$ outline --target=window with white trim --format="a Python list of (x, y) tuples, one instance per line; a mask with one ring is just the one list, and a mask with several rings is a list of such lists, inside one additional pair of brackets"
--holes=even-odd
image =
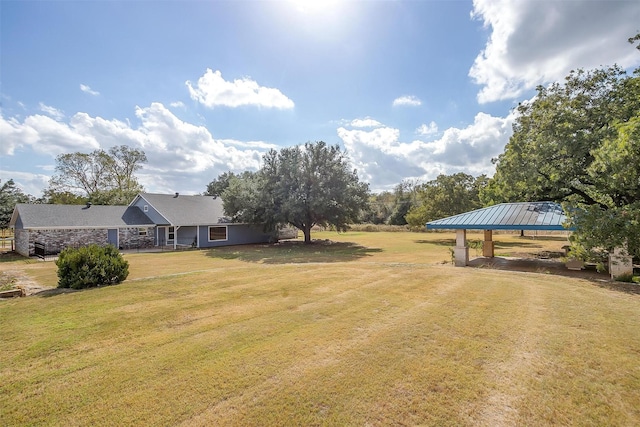
[(227, 227), (225, 226), (209, 226), (209, 241), (223, 241), (227, 240)]
[(143, 211), (146, 212), (148, 212), (149, 208), (148, 205), (144, 205), (143, 207)]
[(147, 228), (139, 228), (138, 231), (138, 235), (141, 236), (147, 236), (148, 233)]

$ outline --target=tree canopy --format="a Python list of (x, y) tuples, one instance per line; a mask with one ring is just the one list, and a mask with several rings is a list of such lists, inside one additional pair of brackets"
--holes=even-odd
[(503, 153), (496, 160), (496, 174), (480, 196), (486, 205), (500, 202), (549, 200), (563, 202), (567, 208), (571, 223), (576, 226), (575, 241), (584, 248), (592, 249), (598, 246), (608, 250), (627, 241), (630, 252), (640, 256), (640, 247), (629, 234), (640, 235), (638, 202), (640, 202), (640, 139), (640, 69), (630, 76), (617, 66), (590, 71), (579, 70), (570, 72), (564, 84), (557, 83), (547, 87), (539, 87), (535, 99), (518, 107), (519, 115), (514, 124), (514, 132)]
[[(79, 201), (88, 200), (96, 204), (108, 204), (113, 205), (129, 203), (143, 188), (139, 183), (134, 173), (140, 169), (147, 159), (143, 151), (135, 149), (122, 145), (110, 148), (108, 152), (101, 150), (96, 150), (88, 154), (79, 152), (59, 155), (56, 159), (56, 174), (50, 179), (49, 186), (45, 193), (52, 200), (74, 200)], [(75, 200), (72, 195), (80, 196)]]
[(33, 201), (33, 197), (22, 192), (20, 188), (16, 187), (14, 180), (10, 179), (0, 185), (0, 228), (7, 228), (11, 219), (16, 204), (21, 203), (28, 203)]
[(221, 174), (215, 179), (208, 184), (205, 191), (203, 195), (207, 196), (211, 196), (218, 197), (222, 195), (224, 191), (228, 188), (231, 182), (235, 178), (250, 178), (253, 173), (246, 171), (241, 174), (236, 174), (232, 171), (228, 171)]
[(423, 227), (429, 221), (450, 216), (480, 208), (482, 204), (479, 198), (480, 191), (487, 185), (488, 179), (485, 175), (481, 175), (476, 178), (463, 172), (451, 175), (441, 174), (434, 180), (428, 182), (417, 188), (417, 205), (410, 210), (406, 216), (407, 222), (413, 227)]
[(368, 184), (359, 181), (356, 171), (351, 169), (347, 158), (338, 146), (330, 146), (320, 141), (290, 148), (284, 148), (279, 151), (271, 150), (263, 156), (263, 167), (256, 173), (233, 177), (223, 195), (225, 213), (232, 217), (234, 221), (261, 224), (269, 231), (275, 231), (281, 224), (289, 224), (301, 230), (305, 238), (305, 243), (311, 243), (311, 228), (316, 225), (334, 227), (340, 231), (346, 230), (348, 224), (356, 221), (361, 210), (366, 208), (369, 195)]

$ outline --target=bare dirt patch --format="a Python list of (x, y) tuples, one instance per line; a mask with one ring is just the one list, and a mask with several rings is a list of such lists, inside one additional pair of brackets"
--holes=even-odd
[(23, 289), (26, 296), (32, 295), (43, 291), (50, 290), (55, 288), (43, 286), (33, 280), (23, 271), (15, 269), (0, 272), (0, 278), (3, 283), (10, 283), (12, 288), (17, 289)]

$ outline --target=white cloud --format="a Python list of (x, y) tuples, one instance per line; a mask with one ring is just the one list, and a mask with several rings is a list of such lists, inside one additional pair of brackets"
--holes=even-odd
[(538, 85), (562, 80), (572, 69), (583, 68), (590, 69), (616, 63), (624, 68), (635, 66), (640, 63), (640, 57), (637, 52), (626, 40), (637, 32), (640, 19), (640, 1), (549, 1), (541, 2), (537, 0), (474, 0), (473, 17), (481, 20), (492, 32), (485, 48), (477, 57), (469, 72), (470, 78), (483, 87), (478, 94), (478, 101), (482, 103), (515, 98)]
[(428, 124), (423, 124), (415, 130), (418, 135), (424, 136), (427, 136), (432, 135), (438, 133), (438, 128), (437, 124), (433, 121), (432, 121), (427, 125)]
[(420, 99), (415, 96), (410, 95), (412, 96), (402, 96), (394, 100), (392, 105), (395, 107), (398, 106), (419, 106), (423, 103)]
[(230, 139), (222, 139), (218, 141), (225, 145), (240, 147), (245, 148), (253, 148), (265, 151), (272, 149), (279, 149), (278, 145), (261, 141), (241, 141)]
[(353, 120), (349, 123), (351, 127), (362, 128), (369, 128), (378, 127), (382, 126), (382, 123), (369, 117), (367, 117), (363, 119), (357, 119)]
[(88, 85), (80, 84), (80, 90), (84, 92), (93, 96), (97, 96), (101, 94), (97, 91), (91, 89)]
[(506, 118), (494, 117), (485, 113), (478, 113), (471, 124), (463, 128), (448, 128), (439, 139), (426, 142), (418, 140), (404, 142), (400, 140), (400, 130), (389, 127), (382, 127), (370, 130), (354, 129), (342, 126), (338, 128), (337, 132), (362, 179), (370, 183), (373, 190), (378, 191), (392, 188), (404, 179), (417, 179), (424, 181), (433, 179), (441, 173), (450, 174), (463, 171), (474, 175), (485, 174), (493, 175), (494, 167), (490, 159), (500, 154), (512, 133), (513, 113)]
[[(21, 147), (54, 157), (59, 153), (87, 152), (100, 148), (105, 149), (122, 144), (144, 150), (149, 161), (137, 175), (148, 191), (165, 192), (199, 193), (205, 190), (206, 184), (223, 172), (232, 171), (258, 170), (264, 152), (277, 146), (261, 141), (215, 140), (207, 128), (182, 121), (178, 118), (161, 103), (153, 103), (147, 107), (136, 107), (135, 113), (140, 123), (137, 127), (123, 121), (93, 117), (86, 113), (80, 112), (71, 117), (67, 123), (57, 122), (49, 117), (40, 115), (29, 116), (22, 122), (14, 117), (7, 119), (0, 117), (0, 131), (3, 136), (2, 155), (13, 155), (16, 148)], [(45, 187), (40, 185), (38, 191)]]
[(39, 104), (39, 108), (40, 110), (54, 119), (58, 121), (62, 120), (65, 116), (63, 112), (61, 110), (57, 109), (54, 107), (48, 106), (41, 102)]
[(171, 107), (178, 108), (184, 108), (185, 106), (185, 104), (181, 101), (174, 101), (176, 102), (172, 102), (169, 104)]
[(13, 170), (6, 170), (2, 169), (0, 172), (0, 181), (3, 183), (10, 179), (14, 180), (16, 187), (20, 189), (23, 193), (37, 197), (42, 195), (42, 190), (48, 186), (49, 176), (44, 174), (17, 171)]
[(22, 123), (16, 118), (3, 119), (0, 115), (0, 132), (3, 138), (1, 153), (7, 155), (13, 155), (16, 148), (23, 147), (31, 147), (36, 153), (55, 155), (66, 152), (85, 151), (98, 148), (99, 144), (93, 137), (77, 132), (73, 125), (57, 121), (47, 116), (37, 114), (26, 117)]
[(290, 109), (294, 108), (294, 102), (286, 96), (279, 89), (260, 86), (253, 80), (247, 77), (230, 81), (225, 81), (220, 71), (214, 71), (207, 69), (204, 75), (199, 78), (197, 82), (193, 84), (189, 81), (186, 82), (191, 98), (211, 108), (218, 106), (235, 107), (250, 105), (269, 108), (286, 109)]

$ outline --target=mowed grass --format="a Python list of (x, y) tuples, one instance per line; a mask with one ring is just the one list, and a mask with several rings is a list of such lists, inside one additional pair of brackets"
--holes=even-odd
[[(314, 237), (333, 241), (306, 247), (288, 244), (222, 248), (214, 250), (126, 255), (132, 274), (120, 285), (71, 293), (51, 294), (0, 302), (0, 424), (5, 425), (469, 425), (640, 425), (640, 296), (607, 289), (587, 280), (543, 274), (451, 267), (448, 248), (453, 245), (453, 234), (411, 233), (326, 233), (316, 233)], [(560, 237), (534, 239), (494, 235), (499, 251), (524, 253), (559, 249), (567, 240)], [(19, 261), (0, 263), (0, 270), (19, 270), (40, 283), (55, 286), (55, 264)]]

